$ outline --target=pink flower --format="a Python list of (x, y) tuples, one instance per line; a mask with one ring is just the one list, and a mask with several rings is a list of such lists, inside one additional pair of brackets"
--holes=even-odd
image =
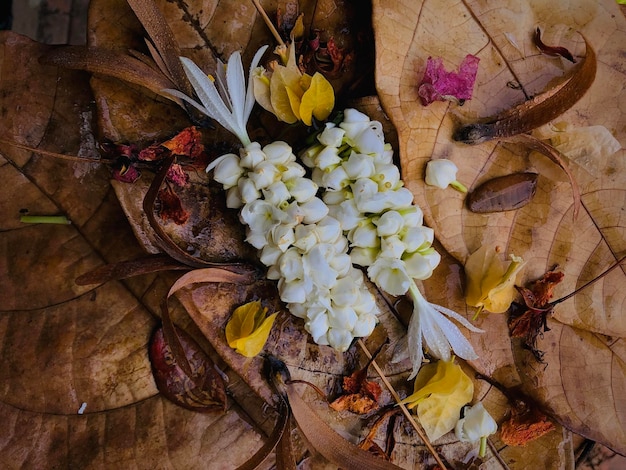
[(471, 99), (475, 80), (477, 75), (479, 58), (472, 55), (467, 55), (461, 64), (458, 72), (448, 72), (444, 69), (442, 59), (429, 57), (426, 66), (426, 71), (418, 89), (418, 93), (421, 101), (425, 107), (434, 101), (457, 100), (466, 100)]

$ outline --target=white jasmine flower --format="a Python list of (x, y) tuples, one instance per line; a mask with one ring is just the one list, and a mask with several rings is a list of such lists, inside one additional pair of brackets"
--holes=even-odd
[(282, 174), (281, 178), (285, 181), (289, 181), (298, 178), (304, 177), (307, 171), (299, 163), (295, 162), (288, 162), (287, 164), (279, 165), (278, 167)]
[(295, 229), (295, 237), (294, 246), (299, 249), (303, 253), (308, 253), (319, 241), (319, 240), (315, 231), (315, 225), (308, 225), (298, 224)]
[(377, 182), (379, 191), (386, 191), (396, 189), (400, 183), (400, 172), (397, 166), (392, 163), (380, 163), (375, 165), (375, 173), (372, 177), (373, 180)]
[(335, 304), (328, 314), (328, 320), (330, 328), (336, 328), (351, 331), (358, 320), (358, 316), (354, 310), (354, 309), (349, 306), (340, 306)]
[(237, 185), (239, 179), (243, 173), (243, 170), (240, 165), (240, 158), (236, 155), (231, 153), (223, 155), (214, 160), (206, 169), (207, 172), (214, 168), (214, 179), (223, 185), (224, 189), (228, 189)]
[(327, 146), (317, 154), (314, 161), (316, 167), (324, 171), (330, 168), (331, 169), (340, 164), (342, 160), (338, 153), (338, 148)]
[(261, 193), (255, 184), (254, 181), (249, 178), (245, 177), (240, 177), (238, 183), (238, 187), (240, 196), (243, 203), (247, 204), (259, 199), (261, 197)]
[(278, 259), (282, 255), (283, 251), (278, 246), (271, 244), (266, 244), (261, 250), (259, 257), (260, 261), (266, 266), (271, 266), (277, 263)]
[(289, 226), (281, 224), (276, 226), (271, 230), (270, 235), (271, 240), (273, 244), (277, 246), (284, 253), (292, 244), (295, 240), (295, 236), (293, 228)]
[(355, 247), (351, 250), (350, 254), (353, 264), (360, 266), (365, 267), (369, 266), (374, 263), (380, 251), (379, 248), (369, 248)]
[(347, 160), (343, 161), (341, 165), (345, 171), (348, 178), (352, 180), (356, 180), (360, 178), (370, 178), (375, 174), (376, 168), (373, 159), (368, 155), (356, 153), (353, 150)]
[(338, 351), (345, 352), (350, 346), (354, 337), (351, 332), (351, 331), (339, 328), (332, 328), (332, 327), (328, 330), (327, 335), (328, 341), (331, 346)]
[[(345, 232), (356, 228), (363, 219), (363, 215), (358, 209), (354, 199), (348, 199), (340, 203), (340, 204), (329, 207), (330, 212), (333, 217), (341, 221), (342, 227)], [(329, 194), (328, 191), (325, 195)]]
[(358, 247), (371, 248), (380, 247), (380, 237), (378, 236), (376, 228), (370, 220), (363, 220), (354, 230), (349, 233), (349, 239), (352, 245)]
[(267, 234), (275, 226), (280, 223), (283, 217), (281, 211), (271, 204), (260, 199), (245, 204), (240, 213), (240, 220), (253, 230)]
[(311, 288), (306, 281), (301, 279), (295, 279), (288, 282), (282, 277), (278, 279), (278, 287), (281, 300), (286, 303), (305, 303), (307, 296), (307, 287)]
[(486, 452), (486, 438), (497, 431), (497, 424), (493, 418), (484, 407), (481, 401), (472, 406), (465, 406), (463, 410), (464, 417), (459, 420), (455, 428), (455, 436), (462, 442), (473, 442), (480, 441), (479, 457), (484, 457)]
[(278, 267), (284, 280), (288, 283), (297, 279), (303, 279), (305, 276), (305, 270), (304, 261), (301, 254), (293, 247), (286, 250), (281, 256), (278, 261)]
[(413, 197), (412, 193), (407, 188), (399, 188), (398, 190), (381, 192), (377, 192), (367, 197), (364, 192), (358, 195), (355, 192), (355, 201), (358, 209), (364, 213), (381, 213), (388, 209), (407, 207), (412, 203)]
[[(352, 266), (352, 260), (349, 254), (338, 252), (342, 254), (335, 255), (330, 261), (330, 267), (337, 272), (338, 277), (343, 277), (347, 275)], [(338, 251), (335, 249), (336, 253)]]
[(398, 234), (404, 226), (404, 218), (398, 211), (390, 210), (384, 213), (379, 217), (375, 218), (372, 220), (377, 230), (378, 235), (381, 237), (389, 236)]
[(326, 145), (321, 144), (317, 144), (312, 146), (308, 148), (300, 154), (300, 159), (307, 167), (311, 168), (315, 168), (315, 160), (320, 151), (324, 149)]
[(424, 298), (415, 283), (411, 280), (409, 292), (414, 304), (414, 310), (409, 323), (407, 335), (410, 358), (413, 366), (413, 371), (409, 380), (415, 377), (420, 368), (424, 356), (422, 347), (425, 346), (434, 357), (449, 362), (452, 353), (466, 360), (472, 360), (478, 357), (469, 342), (463, 335), (455, 324), (446, 317), (451, 317), (472, 332), (484, 332), (475, 327), (463, 317), (454, 311), (438, 305), (430, 303)]
[(331, 171), (325, 171), (322, 175), (321, 184), (326, 188), (332, 191), (337, 191), (342, 189), (346, 187), (350, 184), (350, 178), (342, 165), (338, 165), (331, 169), (327, 168)]
[(233, 209), (240, 209), (243, 205), (243, 201), (242, 201), (238, 186), (234, 186), (227, 190), (226, 201), (226, 207)]
[(268, 243), (267, 236), (267, 232), (255, 230), (248, 228), (247, 234), (245, 241), (257, 249), (263, 249)]
[(317, 136), (318, 140), (322, 145), (327, 146), (338, 148), (342, 145), (342, 142), (345, 132), (342, 128), (337, 127), (332, 123), (326, 123), (326, 128)]
[(314, 231), (319, 241), (319, 242), (332, 244), (338, 240), (342, 235), (342, 228), (340, 222), (336, 219), (332, 217), (328, 216), (325, 217), (319, 222), (314, 226)]
[(344, 109), (344, 115), (343, 122), (339, 124), (339, 127), (345, 131), (345, 135), (349, 140), (354, 140), (354, 138), (368, 127), (370, 120), (368, 116), (352, 108)]
[(312, 199), (318, 191), (318, 185), (308, 178), (298, 177), (288, 180), (284, 183), (290, 194), (298, 203), (303, 203)]
[(266, 156), (262, 150), (260, 144), (256, 142), (252, 142), (252, 143), (239, 150), (241, 158), (240, 163), (242, 168), (250, 170), (260, 163), (266, 160)]
[[(226, 70), (225, 82), (217, 79), (218, 90), (213, 82), (194, 62), (181, 56), (181, 61), (186, 74), (194, 89), (199, 100), (198, 102), (176, 90), (166, 90), (172, 95), (182, 99), (216, 121), (232, 133), (237, 136), (244, 146), (250, 144), (251, 142), (246, 130), (246, 125), (255, 102), (253, 91), (252, 71), (256, 68), (267, 46), (263, 46), (256, 53), (251, 63), (247, 86), (240, 54), (237, 50), (230, 56)], [(218, 61), (218, 67), (223, 67), (222, 63)]]
[(263, 147), (263, 152), (267, 160), (276, 165), (285, 164), (296, 160), (296, 158), (292, 151), (292, 148), (286, 143), (282, 141), (275, 141)]
[(344, 277), (338, 279), (335, 285), (330, 290), (331, 297), (335, 305), (341, 307), (345, 306), (356, 305), (360, 297), (358, 286), (348, 277)]
[(300, 207), (304, 215), (303, 223), (307, 224), (320, 222), (319, 221), (327, 215), (329, 210), (322, 200), (316, 197), (314, 197), (300, 205)]
[(279, 180), (281, 176), (279, 171), (274, 164), (268, 161), (264, 161), (256, 165), (252, 171), (248, 173), (249, 179), (253, 181), (256, 188), (259, 190), (269, 187), (273, 183)]
[(331, 267), (330, 262), (335, 255), (335, 251), (331, 244), (317, 244), (307, 253), (302, 257), (307, 269), (307, 274), (318, 288), (328, 289), (332, 288), (336, 281), (338, 276), (338, 272)]
[(397, 235), (386, 237), (380, 238), (380, 252), (379, 256), (384, 257), (395, 258), (400, 259), (405, 251), (406, 246), (400, 239)]
[(467, 188), (456, 180), (456, 176), (458, 169), (454, 162), (446, 159), (438, 159), (434, 160), (431, 160), (427, 163), (425, 180), (427, 184), (443, 189), (447, 188), (449, 185), (461, 192), (467, 192)]
[(369, 278), (378, 286), (386, 292), (392, 295), (402, 295), (406, 293), (413, 282), (407, 273), (405, 264), (400, 260), (396, 258), (377, 257), (373, 264), (368, 267), (367, 273)]
[(373, 121), (368, 124), (368, 126), (355, 136), (351, 138), (353, 146), (359, 152), (364, 154), (377, 155), (384, 151), (384, 136), (381, 123), (379, 122)]
[(396, 210), (402, 215), (406, 227), (418, 227), (423, 225), (423, 214), (422, 209), (415, 205), (411, 205), (410, 207), (399, 209)]
[(305, 328), (312, 336), (314, 341), (318, 344), (329, 344), (328, 340), (326, 336), (329, 329), (329, 324), (327, 315), (325, 313), (321, 313), (317, 315), (312, 317), (308, 315), (308, 320), (305, 324)]
[(434, 230), (429, 227), (424, 226), (408, 227), (401, 237), (406, 246), (406, 251), (410, 253), (417, 251), (425, 247), (430, 247), (434, 240)]
[(266, 188), (262, 189), (263, 196), (266, 201), (271, 204), (279, 208), (283, 205), (284, 202), (289, 200), (292, 196), (287, 186), (284, 182), (280, 181), (276, 181), (270, 185)]
[(358, 337), (365, 337), (370, 335), (373, 331), (376, 325), (377, 321), (376, 316), (369, 314), (360, 314), (358, 319), (353, 328), (352, 331), (353, 336)]
[(411, 253), (403, 258), (403, 262), (405, 263), (407, 272), (412, 279), (424, 280), (429, 278), (440, 261), (441, 257), (437, 252), (433, 250), (433, 253), (428, 255), (424, 255), (418, 252)]

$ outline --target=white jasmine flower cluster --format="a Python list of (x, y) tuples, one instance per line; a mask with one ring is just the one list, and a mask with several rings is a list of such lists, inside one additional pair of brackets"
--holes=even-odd
[(413, 365), (413, 376), (417, 373), (423, 359), (422, 344), (426, 345), (434, 356), (444, 360), (450, 360), (452, 350), (462, 358), (473, 359), (477, 357), (470, 344), (451, 321), (445, 317), (452, 317), (473, 331), (479, 331), (461, 316), (450, 310), (427, 302), (418, 290), (414, 281), (427, 279), (442, 259), (432, 246), (434, 235), (433, 230), (423, 225), (422, 209), (413, 204), (413, 194), (403, 185), (399, 170), (392, 160), (393, 155), (390, 145), (385, 142), (381, 124), (355, 109), (345, 109), (343, 121), (337, 126), (329, 122), (318, 137), (319, 143), (306, 150), (301, 156), (302, 162), (313, 170), (312, 180), (325, 190), (323, 200), (328, 206), (330, 215), (339, 220), (350, 244), (352, 262), (367, 268), (368, 277), (382, 289), (392, 295), (408, 294), (413, 298), (414, 312), (409, 329), (409, 350)]
[(305, 176), (305, 168), (298, 163), (289, 145), (279, 141), (262, 147), (256, 141), (241, 149), (240, 155), (226, 154), (215, 160), (206, 170), (214, 169), (214, 179), (222, 184), (227, 191), (227, 207), (240, 209), (240, 219), (247, 227), (247, 241), (258, 249), (261, 262), (268, 267), (268, 278), (277, 280), (281, 300), (287, 304), (291, 313), (305, 320), (305, 327), (316, 343), (331, 346), (340, 351), (346, 351), (355, 337), (368, 336), (374, 329), (378, 312), (373, 296), (364, 283), (362, 272), (353, 267), (348, 251), (348, 242), (337, 219), (329, 215), (329, 208), (316, 194), (319, 186)]

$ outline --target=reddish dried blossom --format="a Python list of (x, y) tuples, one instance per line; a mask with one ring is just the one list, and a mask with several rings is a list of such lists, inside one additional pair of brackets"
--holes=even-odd
[(129, 163), (127, 164), (122, 163), (118, 168), (114, 168), (112, 176), (115, 180), (126, 183), (133, 183), (138, 180), (141, 175), (140, 171)]
[(564, 276), (563, 272), (548, 271), (539, 279), (530, 284), (530, 288), (516, 287), (522, 296), (524, 304), (514, 302), (511, 306), (508, 324), (511, 337), (523, 339), (525, 345), (534, 355), (538, 361), (542, 361), (544, 353), (537, 348), (537, 338), (542, 332), (549, 331), (547, 324), (547, 317), (552, 314), (554, 306), (549, 303), (556, 285), (561, 282)]
[(353, 372), (350, 376), (343, 377), (343, 390), (345, 394), (340, 396), (330, 404), (330, 407), (337, 411), (347, 410), (359, 414), (366, 414), (378, 408), (378, 400), (383, 390), (378, 383), (367, 380), (367, 367)]
[(155, 144), (141, 150), (138, 155), (138, 159), (144, 161), (159, 161), (168, 156), (170, 152), (165, 148), (159, 144)]
[(512, 408), (511, 417), (500, 426), (500, 437), (503, 443), (512, 446), (523, 446), (532, 441), (541, 437), (556, 428), (545, 414), (542, 413), (538, 408), (530, 406)]
[(171, 139), (161, 144), (164, 147), (171, 151), (172, 154), (177, 155), (186, 156), (192, 159), (198, 158), (204, 151), (204, 146), (201, 141), (202, 136), (199, 130), (196, 127), (192, 126), (184, 129)]
[(181, 200), (173, 191), (168, 188), (165, 188), (160, 190), (158, 194), (159, 206), (159, 216), (164, 221), (170, 220), (178, 225), (182, 225), (189, 219), (189, 214), (182, 206)]
[(167, 180), (170, 181), (180, 187), (185, 187), (189, 180), (189, 175), (184, 171), (181, 165), (177, 163), (173, 163), (168, 170), (166, 177)]
[(474, 85), (478, 69), (479, 58), (472, 55), (467, 55), (460, 65), (458, 72), (449, 72), (445, 70), (442, 59), (429, 57), (427, 61), (425, 74), (418, 88), (418, 93), (421, 103), (426, 106), (435, 101), (457, 100), (462, 101), (471, 99)]

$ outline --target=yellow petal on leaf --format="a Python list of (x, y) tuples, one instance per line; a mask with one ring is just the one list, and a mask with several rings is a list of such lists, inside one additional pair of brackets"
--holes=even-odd
[(257, 67), (252, 74), (254, 98), (259, 104), (262, 107), (273, 114), (275, 114), (270, 97), (270, 78), (263, 67)]
[(226, 339), (230, 347), (234, 349), (239, 353), (247, 357), (253, 357), (260, 353), (268, 337), (274, 321), (276, 313), (266, 317), (267, 309), (261, 307), (260, 302), (256, 301), (242, 305), (236, 309), (227, 324), (225, 330)]
[(303, 123), (309, 126), (312, 125), (312, 116), (321, 121), (327, 118), (333, 110), (335, 100), (333, 87), (324, 76), (317, 71), (312, 77), (310, 85), (302, 97), (302, 102), (300, 106), (300, 116)]
[(511, 255), (512, 261), (507, 267), (498, 255), (495, 249), (484, 244), (475, 252), (470, 255), (465, 264), (465, 270), (467, 282), (466, 293), (466, 303), (471, 306), (481, 308), (494, 313), (503, 313), (509, 308), (517, 293), (514, 286), (517, 275), (525, 264), (521, 258)]
[(471, 380), (453, 360), (447, 362), (441, 360), (434, 364), (423, 365), (416, 378), (414, 386), (414, 393), (402, 401), (410, 408), (416, 407), (419, 420), (430, 440), (436, 440), (454, 428), (459, 418), (461, 408), (472, 400), (474, 387)]

